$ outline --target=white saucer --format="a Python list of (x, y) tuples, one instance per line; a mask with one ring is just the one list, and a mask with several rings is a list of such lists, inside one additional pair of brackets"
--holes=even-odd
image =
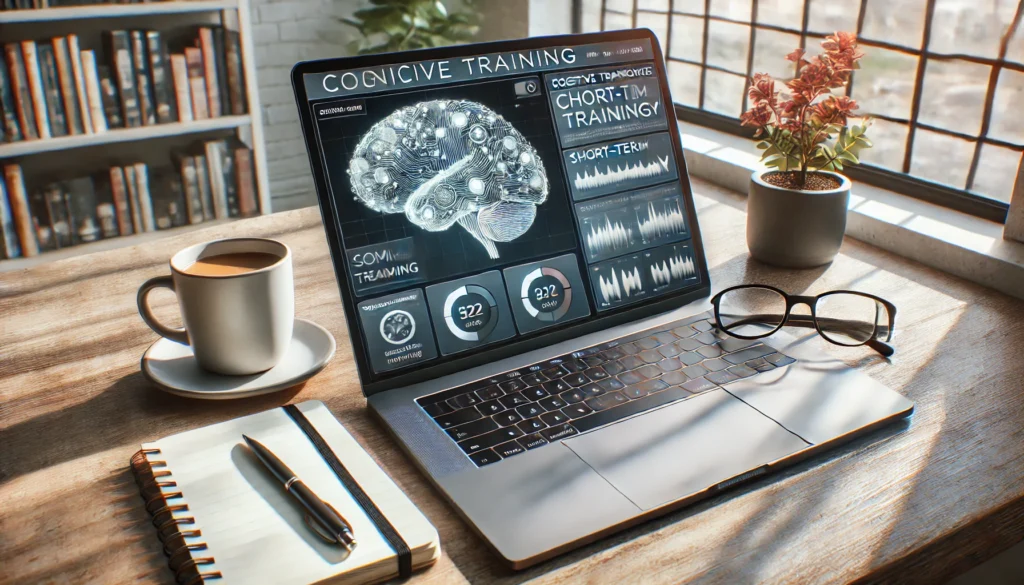
[(332, 335), (325, 329), (311, 321), (295, 319), (292, 341), (280, 362), (268, 371), (248, 376), (229, 376), (212, 373), (200, 368), (194, 357), (191, 347), (163, 338), (154, 343), (143, 356), (141, 367), (144, 376), (162, 390), (180, 396), (203, 399), (233, 399), (270, 393), (294, 386), (310, 378), (323, 369), (335, 353), (336, 343)]

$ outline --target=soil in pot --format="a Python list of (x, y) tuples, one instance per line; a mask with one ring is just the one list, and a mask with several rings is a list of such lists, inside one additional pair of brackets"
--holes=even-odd
[(797, 184), (797, 179), (798, 173), (789, 171), (784, 172), (779, 171), (763, 174), (762, 179), (767, 183), (780, 188), (797, 190), (812, 191), (825, 191), (837, 189), (841, 186), (841, 182), (833, 176), (815, 173), (808, 173), (804, 186), (802, 187)]

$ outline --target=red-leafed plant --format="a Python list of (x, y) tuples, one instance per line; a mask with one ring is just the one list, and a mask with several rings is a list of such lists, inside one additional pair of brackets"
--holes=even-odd
[(822, 41), (823, 53), (808, 60), (804, 58), (805, 52), (801, 47), (787, 55), (786, 59), (796, 63), (797, 76), (786, 83), (786, 93), (775, 91), (775, 80), (766, 73), (756, 73), (747, 92), (751, 108), (741, 116), (742, 125), (757, 127), (755, 138), (763, 137), (757, 146), (764, 151), (761, 159), (767, 166), (793, 173), (792, 182), (801, 190), (806, 185), (808, 173), (817, 170), (841, 171), (844, 164), (858, 164), (858, 150), (872, 145), (864, 135), (868, 124), (848, 126), (848, 119), (857, 106), (855, 101), (844, 95), (834, 95), (831, 90), (846, 87), (852, 71), (859, 68), (858, 61), (864, 56), (857, 48), (856, 35), (845, 32), (838, 32)]

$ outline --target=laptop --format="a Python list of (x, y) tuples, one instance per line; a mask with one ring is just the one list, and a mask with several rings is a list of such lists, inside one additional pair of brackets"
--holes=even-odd
[(292, 81), (360, 381), (371, 411), (466, 522), (513, 568), (523, 568), (757, 477), (911, 414), (913, 403), (877, 382), (780, 333), (767, 340), (741, 340), (719, 333), (709, 310), (711, 283), (660, 47), (649, 29), (529, 39), (305, 62), (294, 66)]

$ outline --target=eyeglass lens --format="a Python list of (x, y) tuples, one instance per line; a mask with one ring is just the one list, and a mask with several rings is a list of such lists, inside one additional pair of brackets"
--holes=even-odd
[(840, 292), (823, 295), (818, 299), (815, 309), (817, 323), (822, 335), (832, 342), (843, 345), (857, 345), (862, 344), (876, 337), (886, 337), (880, 334), (887, 326), (887, 311), (883, 305), (871, 298), (865, 296)]
[(779, 328), (785, 318), (786, 308), (786, 298), (773, 289), (754, 287), (737, 289), (726, 292), (720, 299), (719, 314), (721, 324), (726, 333), (737, 336), (746, 337), (764, 336)]

